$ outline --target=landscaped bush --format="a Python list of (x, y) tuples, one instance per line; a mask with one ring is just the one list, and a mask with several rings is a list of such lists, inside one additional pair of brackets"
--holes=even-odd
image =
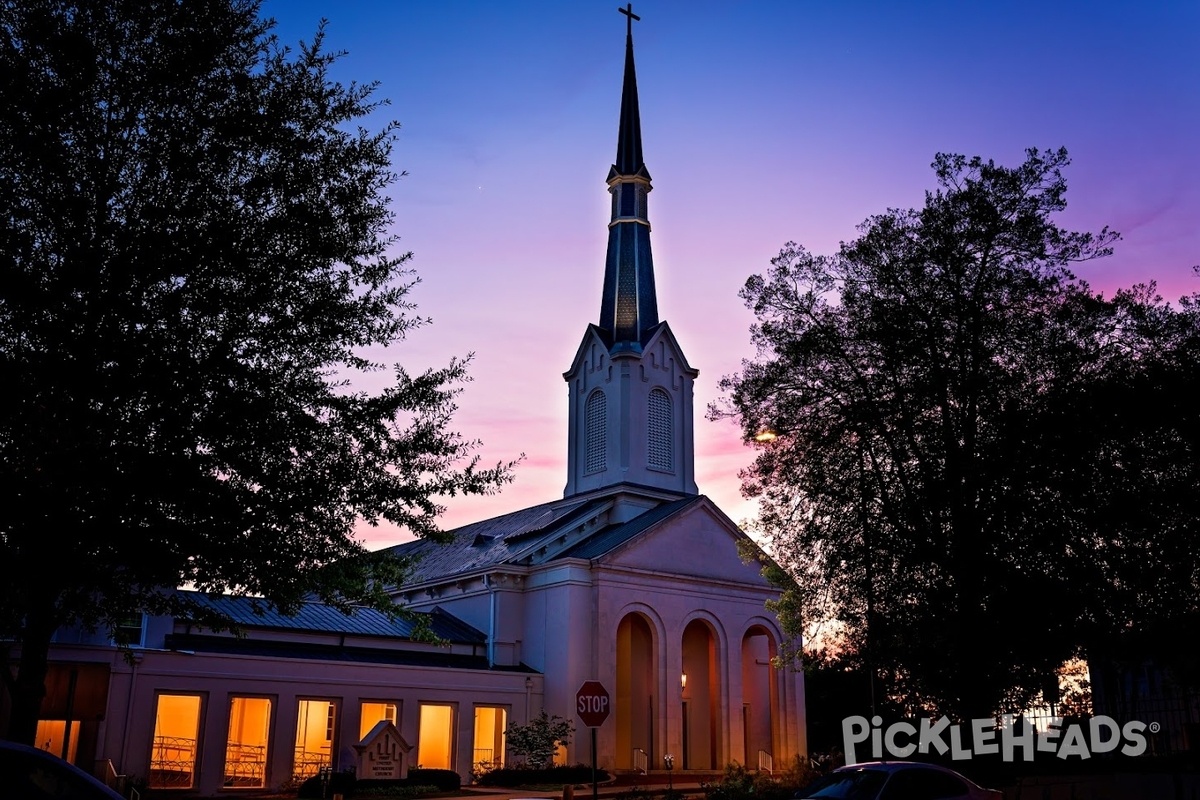
[(333, 773), (328, 787), (323, 795), (323, 786), (319, 777), (311, 777), (300, 786), (298, 798), (332, 798), (335, 793), (343, 794), (346, 798), (384, 796), (396, 798), (412, 797), (433, 792), (455, 792), (461, 787), (461, 777), (451, 770), (410, 768), (406, 779), (356, 779), (352, 772)]
[(410, 768), (407, 774), (406, 785), (432, 785), (444, 792), (457, 791), (461, 786), (461, 776), (455, 771), (443, 769)]
[(743, 765), (734, 763), (727, 766), (721, 779), (712, 783), (701, 783), (707, 800), (791, 800), (796, 789), (788, 786), (764, 772), (747, 770)]
[(332, 772), (327, 790), (323, 785), (321, 778), (317, 776), (310, 777), (302, 783), (298, 791), (298, 798), (332, 798), (335, 793), (340, 793), (347, 797), (352, 795), (356, 782), (354, 772)]
[[(509, 788), (530, 785), (560, 785), (590, 783), (592, 779), (592, 767), (584, 765), (558, 765), (553, 767), (536, 769), (525, 767), (508, 767), (491, 770), (480, 775), (477, 781), (479, 785)], [(596, 777), (598, 781), (608, 780), (609, 776), (604, 770), (596, 769)]]

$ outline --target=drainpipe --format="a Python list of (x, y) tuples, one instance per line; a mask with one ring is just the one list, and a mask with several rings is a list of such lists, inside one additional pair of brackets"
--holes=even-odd
[(487, 657), (489, 669), (495, 666), (495, 649), (497, 618), (497, 605), (495, 583), (493, 575), (485, 575), (485, 584), (489, 589), (489, 626), (487, 648)]
[(130, 654), (131, 666), (131, 674), (127, 697), (125, 720), (119, 754), (119, 769), (123, 773), (125, 768), (124, 761), (129, 733), (131, 726), (132, 713), (136, 688), (137, 670), (144, 657), (142, 653), (135, 652)]

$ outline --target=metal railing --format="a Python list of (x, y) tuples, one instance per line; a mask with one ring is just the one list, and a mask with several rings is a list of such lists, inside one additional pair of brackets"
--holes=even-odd
[(758, 769), (761, 771), (765, 771), (769, 774), (773, 774), (773, 759), (772, 754), (760, 749), (758, 752)]
[(177, 737), (156, 736), (153, 741), (149, 780), (152, 788), (191, 788), (193, 781), (197, 742), (193, 739)]
[(473, 753), (473, 763), (475, 772), (482, 773), (496, 769), (502, 766), (500, 759), (496, 758), (494, 749), (490, 748), (474, 748)]
[(633, 748), (633, 763), (634, 769), (644, 776), (648, 771), (648, 754), (643, 750), (639, 748)]

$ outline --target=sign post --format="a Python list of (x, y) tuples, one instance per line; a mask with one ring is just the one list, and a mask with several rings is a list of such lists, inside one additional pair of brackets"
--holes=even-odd
[(610, 695), (600, 682), (589, 680), (582, 684), (576, 695), (576, 706), (578, 716), (585, 726), (591, 729), (591, 743), (593, 800), (598, 799), (598, 785), (596, 773), (597, 751), (597, 729), (608, 718), (610, 711)]

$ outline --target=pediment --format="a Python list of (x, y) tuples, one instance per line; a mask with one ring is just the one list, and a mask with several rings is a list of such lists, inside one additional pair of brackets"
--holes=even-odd
[(649, 527), (637, 536), (593, 560), (601, 565), (648, 570), (742, 584), (758, 588), (773, 588), (762, 575), (762, 563), (742, 561), (741, 543), (754, 544), (736, 525), (706, 497)]

